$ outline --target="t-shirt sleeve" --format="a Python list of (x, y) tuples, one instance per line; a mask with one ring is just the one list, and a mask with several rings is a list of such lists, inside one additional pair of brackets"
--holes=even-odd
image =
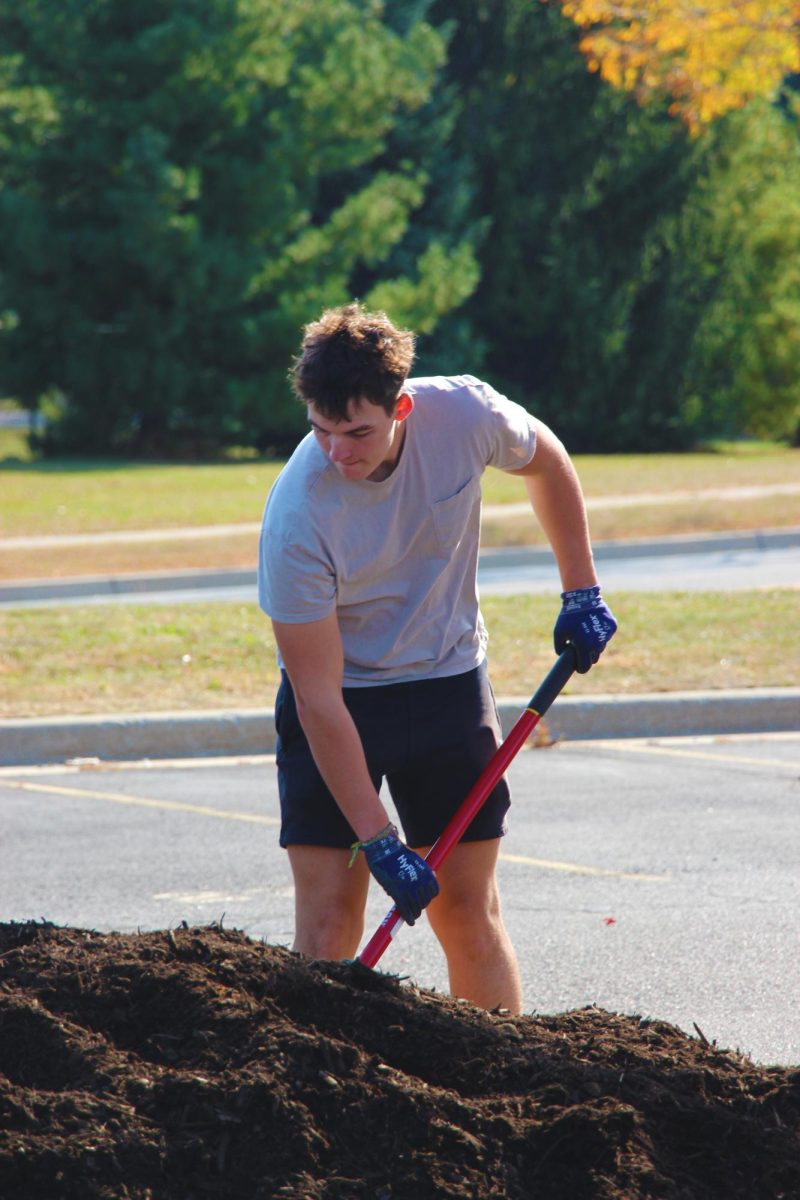
[(514, 470), (525, 466), (533, 457), (536, 446), (536, 429), (530, 414), (520, 405), (510, 400), (485, 383), (475, 380), (473, 386), (480, 397), (485, 411), (484, 434), (487, 439), (486, 454), (486, 465), (503, 470)]
[(304, 545), (272, 533), (265, 527), (261, 533), (258, 574), (259, 604), (263, 611), (275, 621), (293, 624), (309, 623), (329, 616), (336, 608), (336, 581), (332, 568), (323, 555), (311, 545)]

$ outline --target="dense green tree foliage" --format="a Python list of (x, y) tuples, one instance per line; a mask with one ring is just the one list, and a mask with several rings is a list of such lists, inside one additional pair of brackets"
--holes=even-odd
[[(387, 161), (353, 183), (353, 172), (383, 155), (396, 116), (426, 103), (444, 53), (443, 40), (426, 24), (413, 21), (400, 36), (381, 21), (381, 9), (369, 0), (140, 0), (35, 0), (22, 6), (1, 0), (0, 243), (2, 250), (0, 370), (4, 391), (48, 412), (51, 444), (65, 450), (193, 453), (206, 446), (246, 442), (264, 445), (297, 427), (285, 377), (300, 326), (326, 304), (347, 300), (354, 271), (377, 268), (404, 238), (426, 192), (426, 173), (411, 159)], [(463, 299), (477, 280), (468, 244), (428, 237), (407, 262), (407, 273), (382, 279), (376, 295), (402, 318), (434, 320)]]
[(790, 79), (777, 105), (757, 101), (692, 139), (657, 95), (644, 105), (586, 70), (577, 28), (555, 5), (526, 0), (227, 0), (0, 0), (0, 390), (48, 416), (42, 447), (52, 452), (194, 455), (235, 445), (285, 450), (303, 429), (303, 414), (290, 395), (286, 373), (303, 324), (326, 306), (357, 296), (420, 333), (418, 370), (480, 373), (553, 425), (573, 451), (681, 448), (708, 437), (743, 433), (790, 437), (797, 431), (800, 366), (800, 147), (796, 88)]
[(577, 47), (579, 35), (554, 5), (529, 4), (527, 0), (483, 0), (466, 11), (454, 0), (436, 0), (429, 17), (453, 24), (446, 69), (461, 101), (454, 141), (475, 167), (475, 215), (491, 222), (480, 251), (481, 282), (464, 309), (474, 326), (473, 359), (492, 381), (552, 424), (574, 451), (684, 449), (702, 439), (744, 433), (789, 437), (798, 420), (797, 198), (797, 130), (777, 108), (761, 103), (715, 124), (701, 138), (691, 139), (658, 96), (642, 107), (586, 71)]
[(678, 374), (688, 428), (700, 421), (705, 432), (792, 439), (800, 432), (800, 144), (797, 127), (779, 108), (760, 102), (727, 119), (711, 132), (703, 172), (675, 226), (673, 264), (664, 323), (672, 326), (677, 312), (694, 311), (697, 320)]
[[(555, 9), (514, 0), (472, 5), (471, 16), (460, 19), (451, 50), (450, 71), (457, 71), (464, 104), (458, 135), (474, 156), (480, 181), (479, 206), (493, 220), (481, 252), (482, 281), (468, 308), (485, 348), (485, 372), (502, 388), (550, 422), (574, 450), (609, 450), (676, 445), (684, 438), (673, 371), (647, 369), (663, 349), (662, 331), (653, 328), (652, 298), (663, 260), (661, 241), (666, 221), (680, 209), (691, 183), (697, 151), (661, 105), (643, 109), (587, 72), (577, 49), (578, 34)], [(434, 12), (454, 18), (460, 7), (454, 0), (440, 0)]]

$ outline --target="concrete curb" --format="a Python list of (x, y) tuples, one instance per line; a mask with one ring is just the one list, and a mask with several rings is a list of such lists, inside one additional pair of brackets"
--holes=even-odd
[(110, 600), (120, 595), (141, 594), (145, 602), (148, 592), (181, 591), (191, 589), (252, 586), (254, 597), (256, 593), (257, 576), (255, 569), (219, 569), (199, 570), (188, 569), (182, 570), (111, 576), (62, 578), (51, 580), (20, 580), (0, 585), (0, 604), (23, 604), (32, 600), (108, 596)]
[[(747, 733), (800, 732), (800, 688), (764, 689), (647, 694), (624, 696), (599, 694), (590, 698), (564, 696), (557, 700), (544, 719), (551, 736), (568, 740), (615, 738), (690, 736)], [(505, 734), (521, 710), (521, 705), (505, 700), (499, 706)]]
[[(596, 561), (674, 555), (697, 554), (730, 551), (759, 551), (800, 547), (800, 526), (775, 529), (720, 533), (675, 535), (656, 539), (632, 539), (608, 541), (593, 541), (593, 553)], [(481, 563), (487, 566), (524, 566), (551, 562), (555, 560), (549, 546), (482, 548), (480, 555)]]
[[(108, 761), (264, 754), (275, 752), (273, 709), (185, 712), (6, 720), (0, 722), (0, 765), (9, 766), (61, 763), (80, 758), (97, 758)], [(547, 730), (552, 738), (572, 740), (800, 731), (800, 688), (714, 691), (629, 696), (559, 697), (544, 719)], [(498, 702), (502, 723), (506, 735), (530, 699), (509, 697)]]

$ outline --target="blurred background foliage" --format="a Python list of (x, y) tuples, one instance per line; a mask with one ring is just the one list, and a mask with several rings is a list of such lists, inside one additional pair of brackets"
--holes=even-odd
[(0, 389), (36, 415), (33, 437), (42, 454), (197, 458), (244, 446), (265, 454), (287, 452), (304, 430), (304, 414), (290, 394), (286, 373), (304, 322), (355, 296), (419, 331), (418, 373), (480, 374), (552, 425), (573, 452), (686, 449), (715, 437), (757, 436), (797, 442), (800, 407), (800, 140), (798, 77), (789, 69), (765, 96), (742, 95), (702, 125), (681, 120), (668, 93), (613, 84), (613, 72), (587, 69), (583, 6), (524, 0), (391, 0), (56, 0), (0, 1)]

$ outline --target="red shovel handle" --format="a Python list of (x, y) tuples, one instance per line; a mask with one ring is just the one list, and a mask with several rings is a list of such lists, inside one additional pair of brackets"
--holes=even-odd
[[(425, 860), (435, 870), (439, 867), (460, 840), (469, 824), (482, 806), (534, 728), (575, 671), (575, 658), (572, 649), (567, 649), (560, 656), (525, 709), (427, 855)], [(397, 908), (393, 905), (357, 960), (369, 967), (374, 967), (401, 926), (405, 923)]]

